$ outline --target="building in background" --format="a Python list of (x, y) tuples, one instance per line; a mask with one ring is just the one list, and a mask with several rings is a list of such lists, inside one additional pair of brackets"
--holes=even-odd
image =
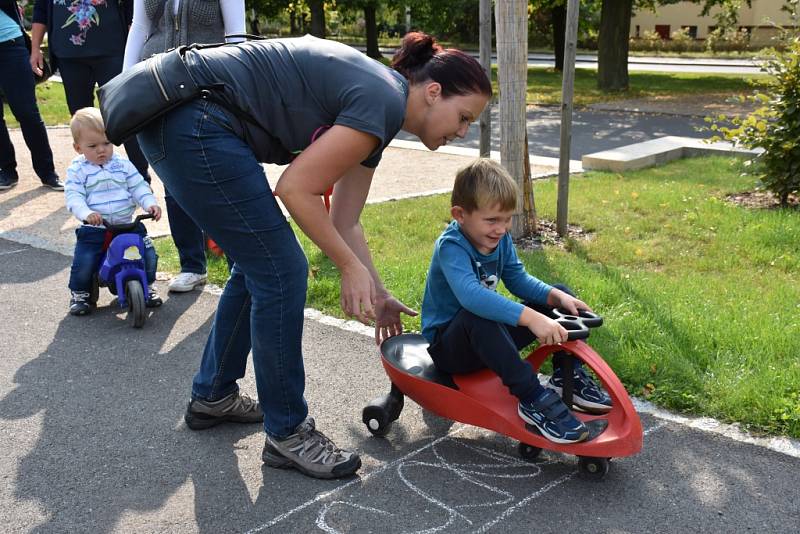
[[(642, 38), (646, 32), (655, 32), (663, 39), (670, 39), (673, 32), (685, 28), (691, 38), (703, 41), (715, 28), (716, 21), (713, 16), (720, 8), (714, 8), (709, 16), (700, 16), (702, 4), (685, 1), (669, 5), (657, 6), (656, 10), (642, 9), (635, 12), (631, 22), (631, 38)], [(783, 0), (752, 0), (752, 7), (743, 7), (739, 15), (739, 29), (748, 31), (751, 45), (769, 45), (778, 32), (772, 23), (787, 27), (792, 27), (789, 15), (781, 10)]]

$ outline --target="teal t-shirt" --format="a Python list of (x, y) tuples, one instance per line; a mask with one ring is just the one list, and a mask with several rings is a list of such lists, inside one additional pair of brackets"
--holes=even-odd
[(18, 23), (7, 15), (4, 11), (0, 11), (0, 43), (14, 39), (22, 36), (22, 31)]
[(260, 126), (256, 126), (247, 121), (237, 121), (246, 139), (260, 161), (267, 163), (286, 164), (310, 144), (314, 134), (324, 127), (343, 125), (376, 136), (380, 141), (378, 148), (361, 164), (374, 168), (380, 160), (382, 152), (400, 129), (404, 120), (409, 83), (402, 75), (347, 45), (310, 36), (306, 37), (253, 41), (188, 52), (184, 58), (196, 82), (201, 85), (224, 84), (224, 100), (250, 115)]

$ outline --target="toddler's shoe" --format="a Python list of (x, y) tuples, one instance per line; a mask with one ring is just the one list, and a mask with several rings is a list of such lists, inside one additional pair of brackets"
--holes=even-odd
[(207, 275), (187, 272), (181, 272), (170, 281), (168, 288), (169, 292), (187, 292), (192, 291), (195, 287), (203, 285), (207, 282)]
[(267, 435), (264, 448), (262, 452), (262, 460), (266, 465), (278, 468), (294, 468), (311, 477), (327, 479), (339, 478), (351, 475), (361, 467), (360, 457), (354, 452), (338, 448), (332, 441), (315, 428), (314, 418), (308, 417), (295, 429), (293, 434), (283, 439), (277, 439)]
[(89, 300), (90, 296), (89, 292), (75, 291), (71, 291), (71, 295), (69, 311), (70, 315), (80, 316), (89, 314), (91, 311), (91, 305)]
[(148, 289), (149, 289), (149, 294), (145, 304), (146, 308), (154, 308), (159, 307), (163, 304), (163, 300), (159, 295), (155, 286), (156, 285), (150, 285)]
[[(574, 369), (573, 380), (573, 404), (579, 408), (588, 412), (597, 413), (606, 413), (610, 411), (612, 407), (612, 402), (607, 392), (600, 387), (586, 372), (582, 365)], [(562, 394), (563, 382), (562, 369), (558, 368), (554, 372), (549, 381), (548, 385), (560, 395)]]
[(589, 434), (588, 428), (570, 412), (557, 393), (548, 388), (542, 388), (543, 390), (533, 402), (519, 402), (518, 412), (521, 418), (538, 429), (546, 439), (556, 443), (575, 443), (585, 440)]

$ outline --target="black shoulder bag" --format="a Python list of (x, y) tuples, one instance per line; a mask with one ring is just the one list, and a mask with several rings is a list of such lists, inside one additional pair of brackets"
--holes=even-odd
[[(221, 46), (227, 43), (182, 46), (163, 53), (156, 54), (136, 64), (129, 69), (121, 73), (98, 89), (101, 113), (105, 124), (107, 137), (114, 145), (119, 145), (142, 130), (151, 122), (177, 107), (202, 96), (211, 99), (225, 107), (238, 117), (256, 124), (256, 121), (242, 110), (235, 109), (213, 96), (218, 86), (199, 86), (188, 71), (183, 58), (186, 50), (209, 48)], [(235, 34), (227, 37), (265, 38), (246, 34)]]

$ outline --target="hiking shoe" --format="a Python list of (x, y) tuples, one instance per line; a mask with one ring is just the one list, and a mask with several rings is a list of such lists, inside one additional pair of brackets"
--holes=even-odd
[(77, 316), (82, 316), (91, 313), (90, 292), (75, 291), (71, 291), (71, 296), (69, 310), (69, 314)]
[(150, 285), (148, 289), (149, 290), (149, 294), (144, 306), (148, 308), (154, 308), (159, 307), (163, 304), (163, 300), (159, 295), (155, 286), (156, 285)]
[(19, 180), (18, 173), (14, 170), (4, 170), (0, 169), (0, 190), (5, 190), (10, 189), (17, 185)]
[(168, 292), (187, 292), (192, 291), (195, 287), (200, 286), (205, 284), (207, 280), (207, 274), (202, 274), (185, 272), (181, 272), (169, 282)]
[(53, 174), (46, 178), (41, 180), (43, 186), (47, 187), (55, 191), (64, 191), (64, 185), (57, 175)]
[(339, 449), (331, 440), (315, 429), (315, 423), (313, 418), (307, 417), (295, 430), (293, 434), (280, 440), (267, 435), (262, 455), (263, 462), (270, 467), (281, 468), (294, 468), (311, 477), (327, 479), (338, 478), (353, 475), (361, 466), (361, 459), (355, 452)]
[(575, 443), (585, 440), (589, 434), (587, 427), (570, 412), (557, 393), (548, 388), (543, 388), (543, 392), (532, 402), (528, 403), (519, 402), (518, 412), (521, 418), (538, 429), (546, 439), (556, 443)]
[[(574, 369), (573, 378), (573, 405), (583, 410), (595, 413), (606, 413), (610, 411), (612, 407), (612, 402), (607, 392), (600, 387), (586, 372), (582, 365)], [(562, 369), (558, 368), (554, 372), (549, 381), (548, 386), (560, 395), (562, 394), (563, 380)]]
[(199, 399), (192, 399), (188, 404), (184, 419), (188, 427), (193, 430), (200, 430), (209, 428), (225, 422), (248, 423), (258, 423), (263, 421), (263, 411), (257, 401), (237, 391), (219, 400), (211, 402)]

